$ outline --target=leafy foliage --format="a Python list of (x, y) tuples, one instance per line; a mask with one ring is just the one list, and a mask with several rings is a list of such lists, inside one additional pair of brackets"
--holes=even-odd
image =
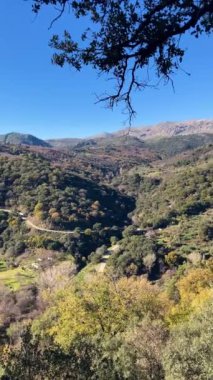
[(166, 376), (165, 377), (166, 380), (177, 380), (181, 379), (185, 380), (189, 378), (193, 380), (209, 380), (213, 377), (212, 355), (213, 355), (212, 346), (213, 341), (212, 326), (213, 317), (212, 312), (212, 300), (196, 314), (191, 316), (190, 320), (176, 327), (172, 332), (167, 347), (166, 347), (164, 359)]
[(2, 206), (11, 207), (18, 207), (25, 210), (28, 213), (33, 213), (38, 220), (45, 220), (54, 226), (66, 228), (85, 227), (100, 222), (108, 226), (118, 224), (122, 221), (133, 206), (133, 202), (129, 199), (122, 195), (118, 194), (115, 190), (99, 186), (93, 182), (84, 178), (75, 175), (70, 171), (65, 169), (61, 170), (56, 167), (52, 167), (45, 159), (26, 156), (16, 161), (1, 158), (0, 163), (0, 173), (1, 177), (0, 192), (0, 201)]
[(37, 13), (43, 5), (59, 5), (61, 9), (53, 22), (59, 18), (67, 8), (73, 11), (76, 18), (86, 17), (90, 21), (89, 26), (81, 35), (79, 41), (75, 41), (72, 36), (72, 31), (65, 30), (62, 38), (54, 34), (49, 44), (57, 51), (52, 58), (55, 63), (62, 67), (66, 62), (79, 71), (83, 65), (90, 65), (101, 72), (113, 74), (117, 82), (117, 91), (112, 95), (106, 95), (102, 100), (108, 101), (111, 108), (120, 101), (124, 101), (130, 113), (130, 119), (134, 112), (131, 103), (132, 90), (146, 87), (149, 83), (149, 78), (144, 71), (154, 64), (156, 76), (168, 81), (172, 73), (179, 67), (184, 55), (184, 49), (180, 47), (180, 38), (188, 31), (197, 38), (203, 33), (211, 33), (213, 25), (212, 20), (213, 5), (211, 0), (196, 1), (190, 0), (178, 1), (162, 0), (132, 1), (126, 0), (118, 2), (114, 1), (91, 1), (83, 0), (79, 1), (63, 0), (34, 0), (33, 10)]

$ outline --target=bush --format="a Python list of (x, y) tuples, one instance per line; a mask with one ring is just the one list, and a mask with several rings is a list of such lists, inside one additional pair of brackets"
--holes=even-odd
[(213, 353), (213, 331), (212, 327), (213, 321), (213, 304), (211, 301), (198, 315), (192, 315), (189, 321), (178, 326), (173, 330), (168, 344), (164, 353), (164, 358), (165, 380), (213, 380), (213, 367), (212, 363)]

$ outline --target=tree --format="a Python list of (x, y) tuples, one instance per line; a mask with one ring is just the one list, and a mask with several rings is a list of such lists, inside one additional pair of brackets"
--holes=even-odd
[[(162, 359), (162, 352), (166, 344), (168, 337), (168, 332), (166, 326), (162, 321), (158, 320), (151, 321), (149, 318), (145, 318), (137, 327), (132, 330), (128, 331), (125, 336), (124, 343), (124, 347), (123, 351), (126, 351), (126, 355), (122, 364), (124, 366), (129, 360), (131, 367), (131, 371), (133, 372), (132, 377), (127, 377), (132, 379), (155, 380), (165, 380)], [(130, 361), (129, 359), (133, 359)]]
[(21, 336), (21, 341), (16, 346), (5, 346), (3, 353), (0, 358), (0, 364), (2, 365), (4, 372), (4, 376), (0, 379), (11, 380), (16, 380), (20, 379), (24, 380), (59, 379), (63, 380), (68, 379), (72, 380), (79, 379), (85, 380), (89, 378), (91, 379), (92, 372), (90, 368), (91, 354), (86, 344), (76, 344), (75, 348), (66, 353), (62, 351), (59, 347), (55, 345), (49, 340), (48, 342), (44, 342), (33, 336), (30, 330), (30, 326), (28, 326)]
[(149, 75), (145, 75), (154, 64), (156, 77), (169, 81), (173, 72), (180, 67), (185, 51), (180, 46), (180, 39), (187, 31), (197, 38), (203, 33), (211, 34), (213, 27), (213, 0), (123, 0), (119, 1), (87, 0), (33, 0), (33, 12), (38, 13), (43, 5), (57, 6), (61, 7), (58, 14), (52, 22), (51, 26), (67, 9), (72, 10), (77, 19), (86, 16), (90, 26), (82, 33), (80, 41), (74, 41), (70, 32), (65, 30), (62, 38), (54, 34), (49, 44), (57, 51), (53, 56), (53, 62), (60, 66), (67, 63), (78, 70), (83, 66), (89, 64), (100, 72), (109, 74), (116, 80), (117, 84), (115, 93), (101, 97), (101, 101), (106, 101), (111, 108), (121, 101), (125, 102), (131, 118), (135, 114), (132, 106), (131, 95), (134, 89), (142, 89), (150, 84)]
[(199, 268), (193, 268), (188, 271), (185, 275), (178, 280), (176, 284), (176, 288), (179, 294), (179, 303), (175, 305), (172, 309), (169, 317), (170, 323), (175, 324), (179, 323), (187, 319), (193, 311), (195, 311), (203, 306), (213, 295), (213, 291), (212, 287), (213, 283), (213, 272), (209, 262), (207, 262), (207, 266)]
[(98, 276), (91, 279), (89, 283), (82, 283), (80, 288), (72, 284), (58, 293), (53, 294), (53, 304), (49, 306), (43, 315), (34, 322), (33, 327), (33, 331), (42, 336), (51, 336), (56, 344), (58, 344), (66, 350), (75, 342), (83, 337), (91, 338), (97, 336), (111, 338), (124, 331), (131, 326), (135, 327), (138, 322), (148, 315), (151, 320), (158, 318), (163, 319), (166, 312), (170, 307), (170, 303), (165, 295), (161, 294), (158, 287), (150, 284), (144, 279), (122, 278), (117, 281), (111, 281), (106, 277)]
[(210, 302), (200, 309), (199, 313), (192, 314), (190, 320), (177, 326), (173, 329), (168, 343), (165, 349), (164, 356), (165, 380), (209, 380), (213, 378), (213, 367), (212, 363), (213, 351), (213, 331), (212, 327), (213, 317), (212, 299)]

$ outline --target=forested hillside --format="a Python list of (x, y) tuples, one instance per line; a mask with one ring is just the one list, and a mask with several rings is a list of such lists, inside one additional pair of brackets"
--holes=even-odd
[(107, 137), (98, 141), (78, 142), (76, 146), (64, 151), (42, 147), (24, 147), (4, 144), (0, 146), (0, 374), (2, 379), (121, 380), (209, 380), (213, 379), (212, 352), (213, 253), (212, 249), (213, 229), (213, 188), (213, 169), (211, 137), (202, 134), (161, 139), (154, 139), (143, 142), (135, 137)]
[(24, 134), (12, 132), (4, 135), (0, 135), (0, 141), (5, 144), (25, 145), (34, 146), (47, 147), (51, 146), (48, 143), (36, 137), (29, 134)]
[(201, 261), (212, 256), (212, 235), (213, 231), (212, 216), (213, 195), (212, 191), (213, 175), (212, 146), (194, 151), (182, 157), (158, 163), (150, 167), (140, 166), (129, 171), (124, 172), (122, 177), (114, 179), (114, 185), (136, 198), (136, 207), (131, 216), (134, 224), (124, 230), (124, 237), (120, 244), (120, 249), (108, 261), (120, 272), (124, 274), (130, 273), (135, 274), (148, 273), (151, 278), (159, 278), (166, 270), (177, 267), (185, 262)]
[(0, 203), (2, 207), (22, 210), (26, 213), (31, 215), (39, 221), (42, 221), (60, 229), (73, 229), (76, 227), (84, 228), (93, 226), (96, 223), (101, 223), (105, 226), (125, 224), (128, 212), (132, 210), (134, 201), (120, 194), (115, 190), (111, 188), (99, 185), (84, 177), (73, 174), (71, 170), (52, 166), (49, 162), (44, 159), (28, 155), (24, 155), (14, 159), (2, 158), (0, 161), (0, 174), (1, 178), (0, 189)]

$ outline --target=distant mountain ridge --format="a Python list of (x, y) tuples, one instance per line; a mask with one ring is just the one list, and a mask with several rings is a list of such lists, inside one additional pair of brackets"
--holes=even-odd
[[(0, 135), (0, 142), (6, 144), (24, 145), (62, 149), (66, 149), (81, 148), (85, 146), (113, 144), (124, 143), (124, 141), (118, 141), (122, 138), (127, 137), (135, 139), (134, 144), (138, 146), (142, 142), (148, 140), (152, 140), (182, 136), (197, 135), (213, 135), (213, 120), (191, 120), (193, 121), (177, 122), (164, 122), (152, 126), (134, 127), (128, 128), (112, 133), (102, 133), (102, 134), (85, 138), (67, 138), (51, 139), (44, 141), (32, 135), (12, 132), (4, 135)], [(125, 145), (129, 144), (125, 141)]]
[(29, 134), (25, 134), (12, 132), (4, 135), (0, 135), (0, 142), (1, 142), (5, 144), (24, 145), (34, 146), (43, 147), (50, 147), (50, 143), (49, 145), (47, 142), (40, 139), (32, 135)]
[(121, 135), (127, 133), (131, 136), (137, 137), (142, 140), (153, 139), (151, 138), (169, 137), (173, 137), (182, 135), (203, 134), (208, 134), (213, 133), (213, 120), (191, 120), (193, 121), (177, 122), (165, 122), (150, 126), (146, 127), (147, 126), (139, 127), (137, 128), (133, 127), (129, 129), (121, 130), (114, 134)]
[(162, 138), (166, 138), (189, 135), (200, 134), (213, 134), (213, 120), (191, 120), (193, 121), (179, 122), (166, 122), (160, 123), (156, 125), (139, 127), (134, 127), (123, 129), (113, 133), (104, 133), (97, 135), (85, 138), (74, 138), (52, 139), (46, 141), (52, 146), (58, 148), (72, 148), (80, 144), (88, 143), (88, 141), (99, 142), (97, 143), (111, 141), (115, 138), (126, 136), (130, 136), (138, 139), (142, 141), (151, 139)]
[(61, 138), (57, 139), (49, 139), (45, 141), (51, 146), (58, 149), (62, 148), (67, 147), (71, 148), (72, 147), (83, 141), (85, 141), (85, 139), (81, 138)]

